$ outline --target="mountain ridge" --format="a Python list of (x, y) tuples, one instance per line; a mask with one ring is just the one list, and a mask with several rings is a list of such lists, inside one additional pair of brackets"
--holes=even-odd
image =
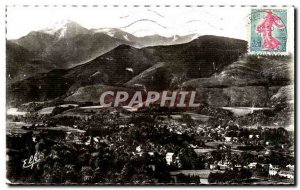
[[(46, 64), (43, 64), (44, 69), (34, 68), (26, 72), (22, 71), (17, 67), (8, 69), (7, 78), (11, 82), (22, 80), (38, 73), (45, 72), (55, 69), (64, 69), (69, 68), (86, 63), (108, 52), (121, 44), (126, 44), (138, 48), (142, 48), (150, 46), (163, 45), (169, 45), (188, 42), (194, 39), (190, 36), (179, 37), (177, 41), (172, 41), (172, 38), (163, 37), (158, 35), (154, 36), (137, 37), (122, 30), (117, 28), (103, 29), (87, 29), (72, 21), (68, 20), (67, 21), (60, 23), (52, 28), (48, 27), (42, 30), (33, 31), (18, 39), (14, 40), (9, 40), (6, 42), (13, 42), (24, 48), (32, 54), (32, 58), (37, 59)], [(13, 58), (7, 58), (8, 65), (15, 65), (9, 61), (15, 60)], [(27, 62), (24, 62), (24, 67), (30, 67)]]
[[(192, 42), (178, 45), (162, 46), (157, 46), (139, 49), (128, 45), (119, 45), (110, 51), (84, 64), (73, 67), (69, 69), (56, 69), (50, 72), (42, 73), (25, 80), (14, 83), (8, 86), (9, 93), (16, 95), (9, 101), (16, 102), (43, 101), (58, 98), (64, 95), (70, 95), (75, 92), (79, 88), (89, 85), (98, 84), (113, 86), (126, 86), (125, 84), (133, 78), (156, 64), (164, 62), (164, 66), (158, 72), (154, 71), (153, 76), (146, 80), (154, 80), (147, 88), (154, 88), (164, 83), (164, 88), (168, 88), (175, 75), (180, 74), (188, 76), (193, 78), (209, 76), (218, 71), (212, 67), (213, 60), (216, 66), (220, 68), (235, 61), (238, 57), (240, 53), (245, 53), (248, 45), (245, 41), (241, 44), (239, 40), (224, 38), (216, 36), (204, 36), (193, 40)], [(227, 44), (233, 49), (227, 52), (228, 45), (220, 46), (225, 41), (234, 41)], [(193, 71), (193, 74), (189, 73), (191, 68), (200, 68), (206, 72)], [(207, 48), (215, 53), (207, 55)], [(216, 47), (224, 49), (221, 51), (213, 51)], [(168, 77), (164, 77), (166, 73), (168, 73)], [(208, 44), (207, 40), (212, 42)], [(207, 42), (208, 46), (204, 46)]]

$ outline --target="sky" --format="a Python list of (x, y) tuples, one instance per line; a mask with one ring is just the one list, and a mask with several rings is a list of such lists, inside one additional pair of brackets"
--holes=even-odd
[(42, 6), (38, 7), (32, 6), (25, 7), (19, 6), (7, 6), (7, 39), (17, 39), (31, 32), (54, 26), (56, 22), (69, 19), (76, 22), (87, 29), (96, 28), (119, 28), (134, 35), (139, 36), (158, 34), (163, 36), (184, 35), (190, 34), (211, 35), (216, 35), (229, 37), (247, 40), (247, 17), (251, 11), (249, 7), (171, 7), (132, 7), (106, 7), (102, 6), (96, 7), (91, 6), (85, 7), (79, 6), (75, 7), (51, 6), (46, 7)]

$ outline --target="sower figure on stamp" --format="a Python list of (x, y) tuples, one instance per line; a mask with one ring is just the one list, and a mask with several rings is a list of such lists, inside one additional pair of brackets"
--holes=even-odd
[(281, 44), (280, 40), (276, 39), (278, 38), (273, 37), (272, 33), (274, 29), (274, 25), (279, 28), (285, 27), (284, 26), (284, 25), (280, 23), (281, 19), (279, 16), (273, 14), (271, 10), (269, 10), (266, 15), (262, 23), (257, 26), (257, 32), (262, 33), (263, 41), (263, 43), (262, 48), (267, 50), (274, 49), (279, 49), (279, 47)]

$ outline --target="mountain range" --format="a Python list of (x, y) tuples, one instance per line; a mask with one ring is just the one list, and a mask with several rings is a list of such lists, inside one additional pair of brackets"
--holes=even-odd
[[(72, 21), (68, 20), (58, 23), (53, 26), (38, 31), (34, 31), (16, 40), (7, 40), (7, 76), (8, 82), (13, 82), (22, 80), (35, 75), (37, 73), (42, 73), (50, 71), (54, 69), (66, 69), (86, 63), (106, 53), (120, 45), (125, 44), (137, 48), (141, 48), (150, 46), (179, 44), (188, 42), (198, 37), (198, 35), (194, 34), (183, 36), (164, 37), (157, 35), (141, 37), (137, 37), (119, 29), (113, 28), (87, 29)], [(18, 66), (22, 64), (22, 68)]]
[(7, 41), (7, 104), (13, 106), (32, 101), (51, 101), (55, 100), (81, 102), (89, 101), (97, 103), (100, 93), (104, 90), (116, 90), (120, 89), (129, 91), (138, 90), (154, 90), (158, 91), (183, 89), (197, 91), (197, 99), (202, 103), (217, 106), (266, 106), (275, 99), (292, 99), (286, 95), (292, 94), (293, 79), (291, 57), (264, 57), (247, 55), (247, 42), (242, 40), (211, 35), (199, 36), (195, 35), (164, 37), (158, 35), (141, 37), (137, 37), (118, 29), (99, 28), (89, 30), (71, 21), (60, 23), (54, 27), (49, 27), (43, 30), (31, 32), (20, 39)]
[[(9, 94), (14, 95), (8, 97), (8, 102), (16, 104), (32, 101), (42, 101), (71, 96), (79, 89), (89, 86), (102, 84), (101, 85), (125, 87), (130, 89), (141, 88), (145, 88), (148, 90), (160, 90), (172, 88), (177, 88), (181, 82), (190, 79), (208, 77), (215, 73), (220, 71), (225, 67), (235, 61), (247, 51), (247, 41), (215, 36), (201, 36), (187, 43), (172, 45), (164, 45), (139, 48), (126, 44), (122, 44), (105, 53), (82, 64), (68, 68), (62, 68), (57, 64), (47, 72), (35, 73), (35, 75), (22, 80), (16, 81), (9, 83), (7, 89)], [(68, 34), (69, 38), (63, 40), (67, 40), (75, 38)], [(98, 35), (109, 36), (100, 32)], [(28, 57), (32, 56), (29, 50)], [(89, 92), (85, 91), (88, 97)], [(21, 48), (21, 46), (13, 44), (14, 45)], [(21, 57), (27, 60), (27, 57)]]

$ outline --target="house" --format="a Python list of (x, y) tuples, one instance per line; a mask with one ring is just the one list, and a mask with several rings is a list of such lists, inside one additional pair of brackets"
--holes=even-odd
[(220, 170), (224, 170), (229, 168), (229, 166), (231, 163), (227, 161), (224, 162), (220, 161), (219, 161), (217, 165), (218, 166)]
[(248, 163), (248, 167), (251, 169), (255, 169), (257, 164), (257, 162), (253, 162), (249, 164)]
[(240, 171), (242, 167), (240, 164), (236, 164), (235, 163), (234, 168), (236, 168)]
[(217, 169), (217, 164), (210, 164), (209, 168), (211, 169), (209, 170), (213, 170)]
[(137, 146), (136, 149), (137, 152), (141, 152), (142, 150), (141, 146)]
[(147, 153), (151, 156), (154, 156), (154, 152), (149, 152)]
[(294, 179), (294, 172), (292, 171), (283, 170), (279, 172), (278, 171), (278, 175), (281, 177), (290, 179)]
[(238, 137), (233, 137), (232, 141), (236, 143), (240, 140), (239, 139)]
[[(210, 173), (214, 173), (217, 171), (205, 170), (180, 170), (176, 171), (171, 171), (170, 173), (171, 177), (171, 181), (174, 183), (180, 183), (180, 174), (186, 176), (198, 176), (199, 178), (199, 182), (202, 184), (209, 184), (208, 181), (208, 177)], [(223, 173), (223, 171), (219, 171), (217, 172)]]
[(270, 155), (271, 151), (270, 149), (267, 149), (264, 154), (266, 155)]
[(231, 142), (232, 141), (232, 137), (229, 137), (225, 136), (225, 142)]
[(166, 155), (166, 161), (169, 166), (173, 161), (173, 159), (174, 153), (168, 152)]
[(270, 164), (269, 170), (269, 174), (270, 176), (274, 176), (278, 173), (279, 169), (279, 167), (275, 166), (274, 166)]
[(285, 167), (289, 169), (288, 170), (294, 171), (294, 165), (289, 164)]

